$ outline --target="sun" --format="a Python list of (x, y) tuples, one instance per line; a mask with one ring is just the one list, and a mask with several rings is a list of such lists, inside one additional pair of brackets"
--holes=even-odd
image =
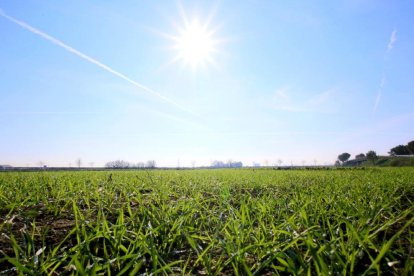
[(204, 65), (208, 63), (214, 63), (213, 55), (216, 51), (216, 41), (213, 35), (214, 31), (208, 29), (208, 26), (200, 24), (196, 19), (192, 21), (187, 23), (183, 28), (179, 29), (178, 35), (174, 37), (175, 44), (174, 49), (178, 52), (175, 59), (180, 60), (194, 68)]

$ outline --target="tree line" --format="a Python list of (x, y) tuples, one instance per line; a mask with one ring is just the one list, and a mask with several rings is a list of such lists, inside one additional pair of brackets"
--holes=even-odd
[(414, 139), (413, 141), (409, 142), (405, 145), (399, 145), (391, 149), (389, 153), (391, 156), (404, 155), (414, 155)]
[(106, 163), (105, 166), (107, 168), (118, 169), (137, 168), (156, 168), (156, 164), (155, 160), (149, 160), (146, 162), (131, 163), (123, 160), (114, 160), (116, 161), (111, 161)]
[[(388, 153), (391, 156), (399, 156), (414, 155), (414, 140), (409, 142), (405, 145), (399, 145), (392, 148), (390, 150)], [(355, 161), (363, 161), (367, 160), (373, 162), (373, 164), (377, 158), (378, 160), (378, 156), (376, 152), (372, 150), (371, 150), (366, 153), (367, 154), (361, 153), (356, 155), (355, 157)], [(338, 160), (336, 161), (336, 165), (343, 164), (348, 161), (351, 156), (352, 155), (346, 152), (345, 152), (339, 155), (338, 156)]]
[(240, 161), (235, 161), (229, 160), (226, 162), (221, 161), (217, 160), (211, 162), (211, 166), (209, 167), (216, 168), (239, 168), (243, 167), (243, 163)]

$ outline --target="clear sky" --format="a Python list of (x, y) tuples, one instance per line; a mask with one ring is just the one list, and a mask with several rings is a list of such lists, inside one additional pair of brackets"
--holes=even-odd
[(340, 153), (349, 152), (352, 156), (372, 150), (385, 155), (392, 147), (414, 140), (414, 1), (391, 1), (358, 0), (326, 1), (128, 1), (74, 0), (60, 1), (0, 0), (0, 163), (17, 166), (36, 165), (41, 161), (50, 166), (74, 166), (77, 157), (86, 165), (92, 162), (96, 167), (117, 159), (135, 162), (153, 159), (161, 166), (190, 165), (193, 159), (197, 165), (208, 165), (213, 160), (236, 160), (250, 166), (253, 162), (273, 164), (280, 159), (286, 164), (318, 164), (333, 163)]

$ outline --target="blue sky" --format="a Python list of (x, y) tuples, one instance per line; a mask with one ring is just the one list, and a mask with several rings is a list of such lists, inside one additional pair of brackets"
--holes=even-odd
[[(100, 166), (109, 161), (119, 159), (135, 162), (153, 159), (161, 166), (189, 165), (193, 159), (197, 165), (208, 165), (213, 160), (239, 160), (249, 166), (253, 162), (273, 164), (280, 159), (286, 164), (318, 164), (333, 163), (340, 153), (349, 152), (352, 156), (372, 150), (385, 155), (392, 147), (414, 140), (414, 18), (414, 3), (409, 1), (232, 1), (61, 1), (0, 0), (0, 163), (18, 166), (36, 166), (40, 161), (51, 166), (74, 166), (76, 158), (81, 158), (84, 165)], [(212, 44), (207, 57), (192, 64), (185, 57), (192, 48), (204, 48), (202, 43), (184, 51), (176, 45), (195, 23), (202, 27), (209, 40), (205, 44)]]

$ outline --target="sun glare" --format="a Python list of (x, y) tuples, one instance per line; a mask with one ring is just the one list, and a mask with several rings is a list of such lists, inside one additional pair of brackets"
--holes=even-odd
[(178, 36), (174, 38), (176, 41), (175, 48), (178, 52), (177, 58), (192, 66), (193, 68), (204, 64), (208, 62), (213, 63), (212, 55), (215, 50), (215, 42), (211, 31), (207, 29), (207, 27), (200, 25), (197, 21), (193, 21), (180, 31)]

